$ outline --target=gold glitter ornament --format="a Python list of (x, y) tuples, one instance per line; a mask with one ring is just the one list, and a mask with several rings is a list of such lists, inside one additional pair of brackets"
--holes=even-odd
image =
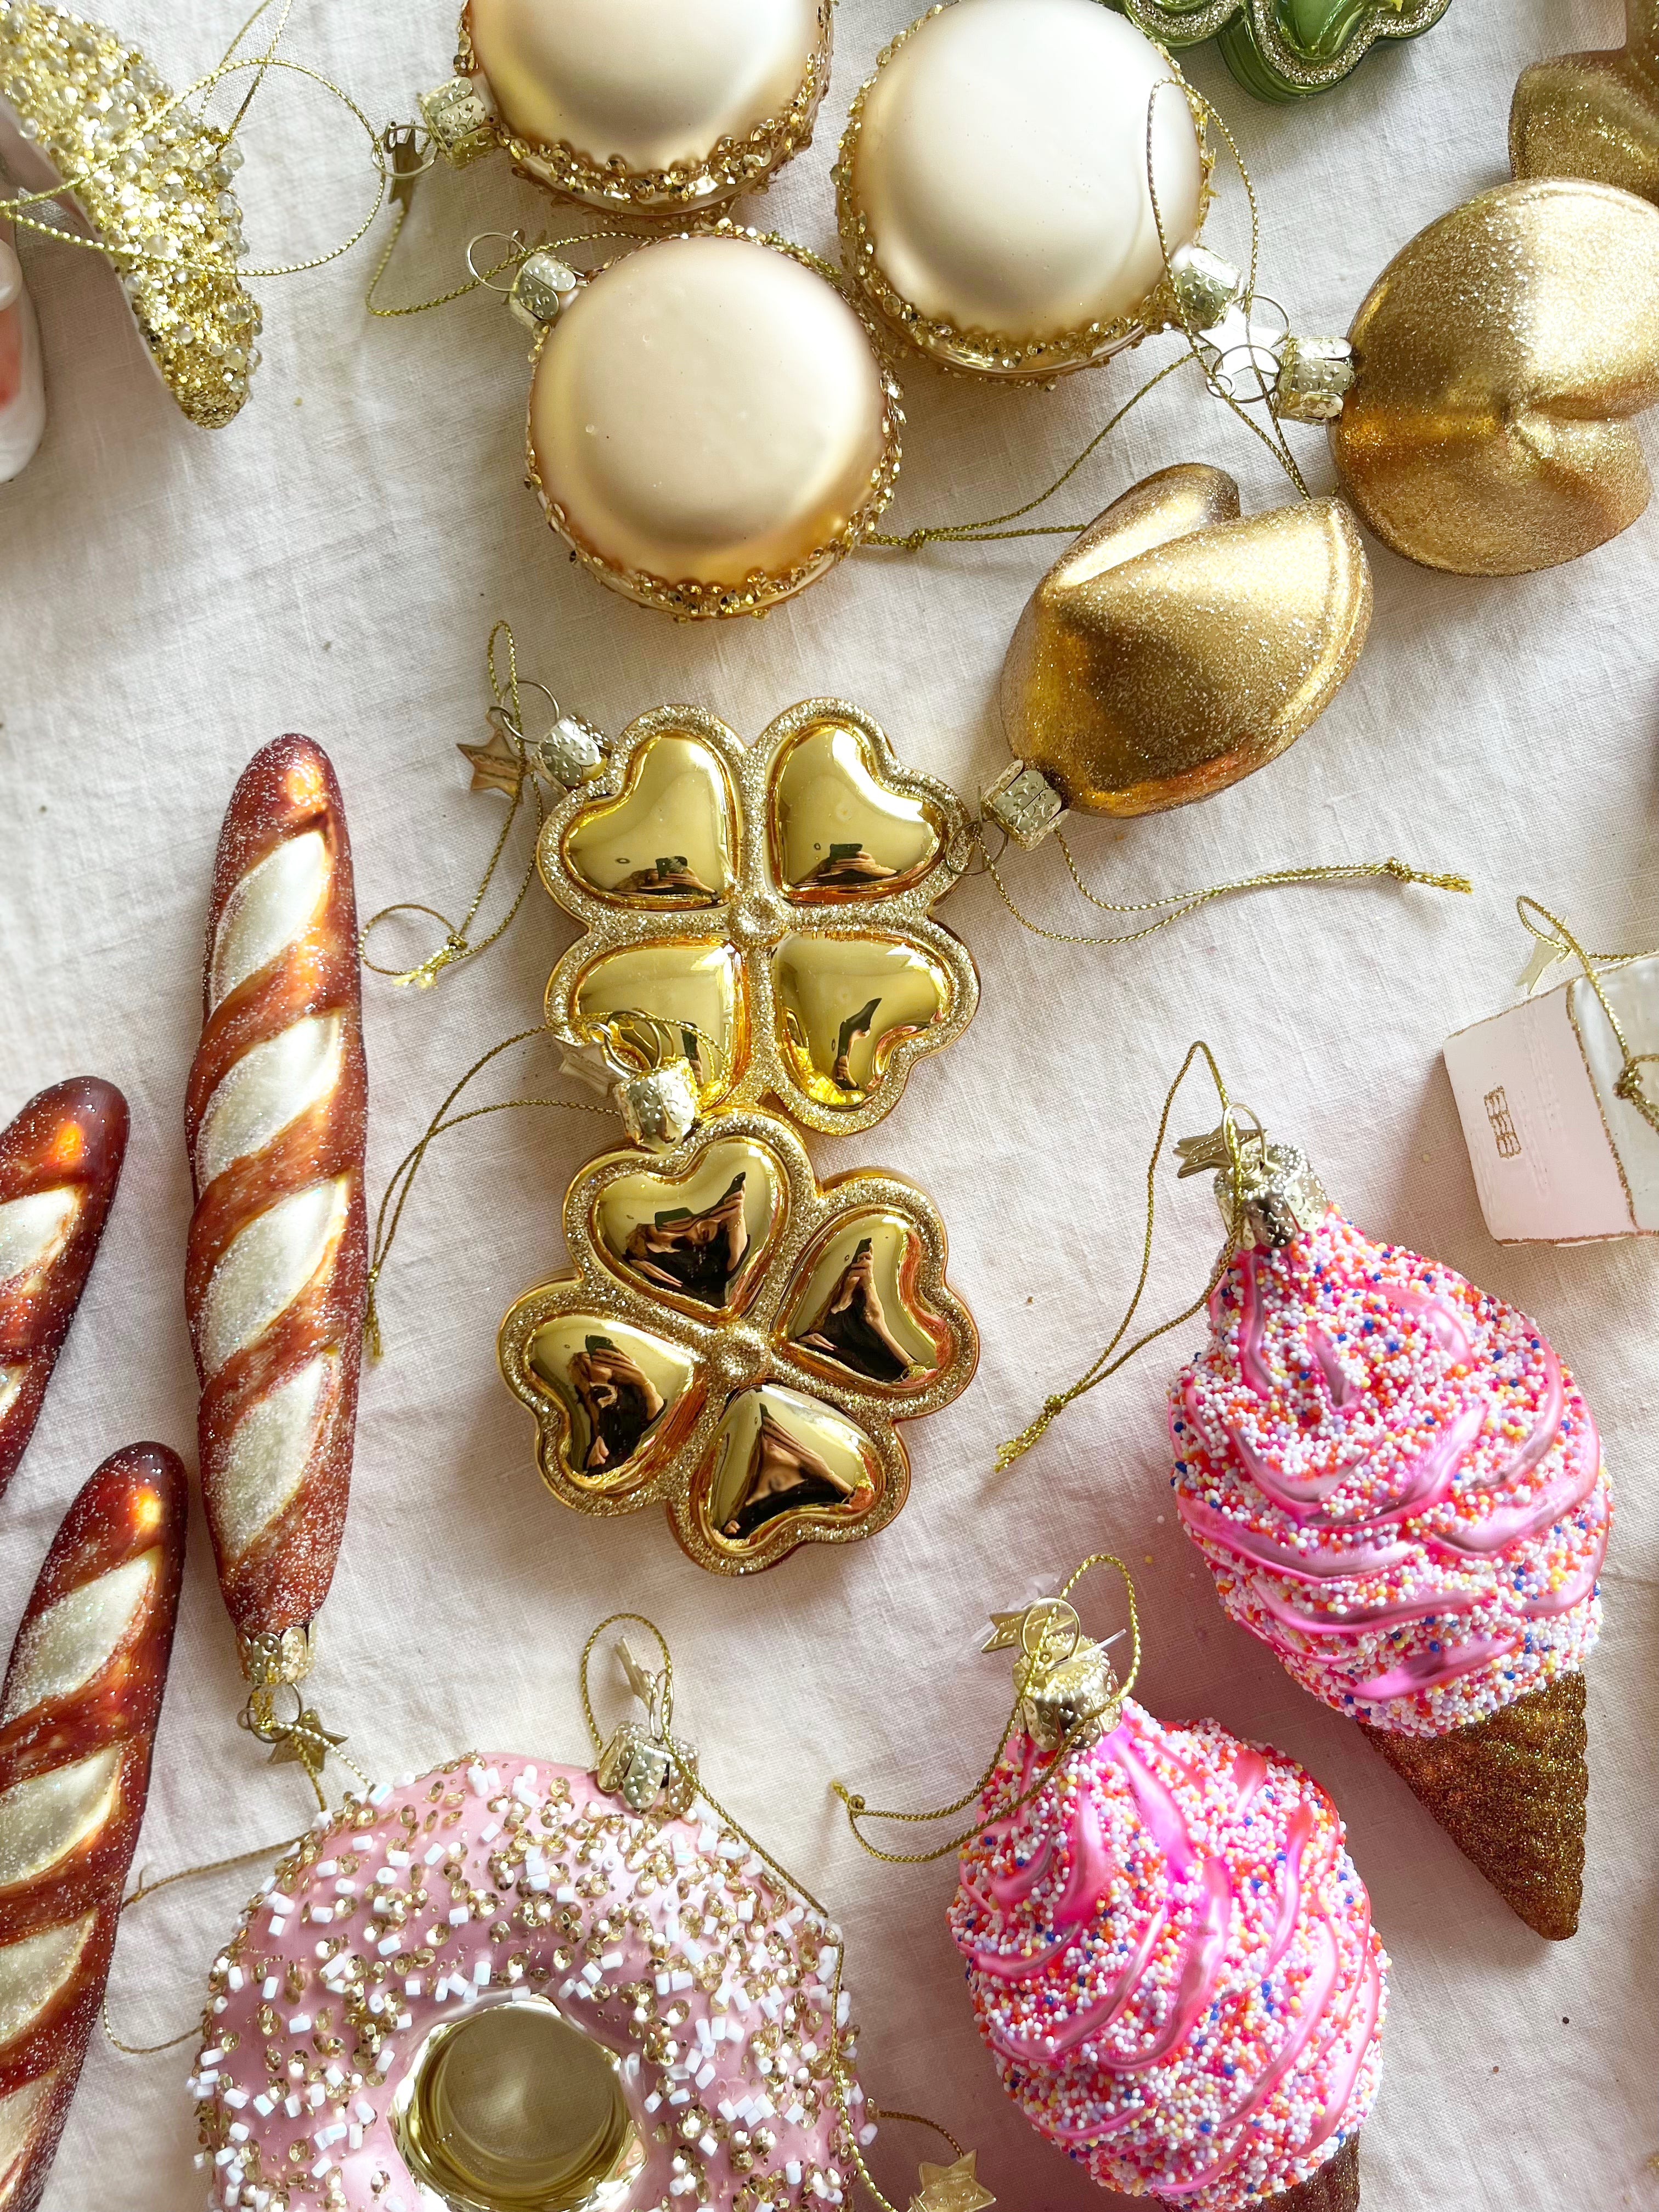
[(814, 118), (830, 77), (833, 0), (470, 0), (461, 16), (454, 76), (418, 103), (437, 150), (458, 167), (501, 148), (523, 174), (563, 198), (628, 213), (688, 212), (764, 185), (781, 166), (811, 143)]
[(853, 104), (835, 173), (843, 259), (850, 277), (901, 337), (943, 365), (1000, 378), (1042, 379), (1103, 359), (1179, 318), (1168, 287), (1165, 256), (1197, 236), (1208, 203), (1211, 162), (1199, 111), (1170, 58), (1130, 24), (1091, 0), (944, 0), (886, 47)]
[(1012, 753), (1048, 777), (1068, 807), (1121, 816), (1158, 811), (1206, 797), (1274, 759), (1325, 709), (1357, 660), (1370, 620), (1372, 584), (1358, 532), (1343, 501), (1322, 497), (1244, 517), (1234, 479), (1211, 465), (1189, 462), (1159, 471), (1116, 499), (1047, 573), (1024, 611), (1004, 664), (1000, 696), (1005, 733)]
[(714, 715), (690, 707), (663, 707), (636, 720), (611, 749), (603, 769), (553, 810), (539, 838), (539, 866), (548, 892), (585, 927), (548, 982), (545, 1018), (558, 1036), (579, 1047), (600, 1023), (640, 1016), (687, 1031), (686, 1056), (696, 1066), (703, 1109), (773, 1100), (805, 1126), (839, 1135), (868, 1128), (896, 1103), (915, 1060), (959, 1036), (978, 1005), (977, 974), (966, 946), (931, 913), (967, 866), (972, 848), (967, 809), (946, 785), (899, 764), (880, 726), (848, 702), (819, 698), (787, 709), (751, 747)]
[(1532, 65), (1522, 72), (1516, 86), (1509, 122), (1511, 171), (1517, 178), (1554, 174), (1591, 179), (1626, 189), (1659, 203), (1659, 0), (1626, 0), (1626, 45), (1619, 50), (1566, 54)]
[(1586, 1692), (1583, 1674), (1573, 1671), (1449, 1736), (1411, 1737), (1361, 1724), (1366, 1735), (1506, 1903), (1537, 1933), (1552, 1940), (1569, 1939), (1577, 1932), (1582, 1900), (1588, 1801)]
[(673, 1151), (648, 1162), (635, 1150), (609, 1152), (580, 1171), (565, 1196), (564, 1233), (574, 1270), (531, 1291), (508, 1310), (498, 1343), (503, 1378), (537, 1418), (540, 1471), (556, 1497), (580, 1511), (613, 1516), (661, 1502), (680, 1546), (702, 1567), (732, 1576), (761, 1571), (805, 1543), (859, 1541), (888, 1525), (908, 1494), (908, 1460), (894, 1424), (939, 1410), (967, 1388), (978, 1358), (973, 1320), (946, 1282), (944, 1224), (925, 1194), (894, 1176), (860, 1170), (819, 1183), (799, 1139), (776, 1116), (750, 1111), (714, 1115)]
[(1659, 210), (1629, 193), (1600, 183), (1554, 179), (1511, 183), (1480, 195), (1433, 222), (1403, 248), (1374, 285), (1350, 330), (1358, 374), (1330, 434), (1334, 463), (1359, 516), (1392, 550), (1425, 565), (1462, 574), (1513, 574), (1574, 559), (1624, 530), (1644, 510), (1651, 489), (1638, 439), (1627, 419), (1659, 400)]
[(261, 314), (236, 274), (245, 244), (233, 180), (242, 157), (232, 137), (175, 98), (143, 53), (112, 31), (38, 0), (0, 0), (0, 99), (13, 111), (23, 137), (70, 192), (120, 277), (142, 334), (167, 385), (188, 419), (204, 428), (221, 428), (233, 420), (247, 398)]
[(689, 619), (757, 612), (805, 587), (871, 533), (890, 498), (899, 465), (902, 417), (897, 387), (878, 358), (866, 321), (804, 252), (723, 222), (708, 231), (657, 241), (545, 295), (548, 313), (537, 338), (528, 426), (529, 477), (550, 522), (599, 581), (637, 601)]

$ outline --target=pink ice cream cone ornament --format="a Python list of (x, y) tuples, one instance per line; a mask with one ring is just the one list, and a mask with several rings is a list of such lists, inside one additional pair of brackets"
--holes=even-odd
[(1587, 1791), (1583, 1664), (1601, 1625), (1597, 1586), (1612, 1512), (1596, 1427), (1576, 1384), (1535, 1323), (1438, 1262), (1367, 1238), (1330, 1202), (1303, 1155), (1292, 1148), (1224, 1132), (1183, 1144), (1184, 1174), (1212, 1166), (1233, 1244), (1209, 1298), (1210, 1338), (1172, 1388), (1170, 1424), (1178, 1509), (1231, 1617), (1270, 1647), (1299, 1685), (1357, 1722), (1509, 1904), (1539, 1933), (1559, 1939), (1576, 1931), (1581, 1898)]
[[(997, 1618), (988, 1650), (1013, 1649), (1016, 1711), (981, 1790), (976, 1826), (939, 1851), (907, 1855), (902, 1863), (959, 1852), (959, 1881), (948, 1924), (965, 1961), (975, 2018), (1006, 2089), (1036, 2129), (1106, 2187), (1186, 2212), (1352, 2212), (1358, 2202), (1358, 2139), (1377, 2090), (1388, 1964), (1334, 1806), (1309, 1774), (1281, 1753), (1241, 1741), (1212, 1720), (1166, 1727), (1128, 1697), (1139, 1664), (1139, 1632), (1127, 1569), (1103, 1556), (1080, 1567), (1060, 1595)], [(1068, 1595), (1095, 1564), (1115, 1565), (1129, 1589), (1134, 1658), (1120, 1684), (1103, 1646), (1085, 1638)], [(884, 1817), (843, 1792), (854, 1824)]]

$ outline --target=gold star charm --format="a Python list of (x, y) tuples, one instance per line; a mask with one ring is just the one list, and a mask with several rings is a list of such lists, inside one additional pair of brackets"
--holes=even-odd
[(947, 2168), (923, 2162), (920, 2168), (921, 2191), (912, 2198), (908, 2212), (982, 2212), (998, 2201), (979, 2182), (975, 2170), (976, 2153), (969, 2153)]
[(501, 791), (510, 798), (516, 795), (526, 771), (525, 763), (512, 746), (500, 726), (494, 726), (488, 745), (457, 745), (471, 766), (471, 791)]
[(981, 1647), (982, 1653), (991, 1653), (1012, 1648), (1021, 1643), (1026, 1608), (1013, 1612), (994, 1613), (991, 1617), (991, 1635)]
[(300, 1762), (315, 1784), (319, 1782), (326, 1760), (328, 1749), (343, 1744), (347, 1737), (326, 1731), (315, 1709), (304, 1709), (295, 1722), (282, 1728), (274, 1742), (270, 1759), (270, 1764)]

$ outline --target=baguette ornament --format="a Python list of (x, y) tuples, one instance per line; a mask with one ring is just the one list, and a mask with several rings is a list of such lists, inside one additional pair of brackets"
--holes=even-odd
[(155, 1733), (171, 1652), (185, 1542), (188, 1482), (178, 1458), (161, 1445), (135, 1444), (106, 1460), (76, 1499), (51, 1548), (23, 1618), (0, 1697), (0, 2212), (33, 2212), (39, 2204), (99, 2012), (120, 1914), (123, 1890), (144, 1810)]
[(308, 738), (288, 735), (256, 754), (234, 790), (220, 838), (207, 933), (204, 1029), (191, 1075), (185, 1121), (197, 1203), (189, 1237), (185, 1300), (202, 1390), (198, 1422), (203, 1493), (223, 1595), (258, 1711), (267, 1711), (275, 1687), (302, 1680), (311, 1663), (310, 1625), (329, 1589), (345, 1522), (366, 1294), (367, 1243), (363, 1186), (366, 1085), (350, 849), (337, 784), (326, 755)]
[(29, 1441), (57, 1358), (92, 1267), (123, 1161), (128, 1133), (128, 1104), (118, 1089), (98, 1078), (73, 1078), (40, 1092), (26, 1105), (0, 1137), (0, 1493), (4, 1492)]

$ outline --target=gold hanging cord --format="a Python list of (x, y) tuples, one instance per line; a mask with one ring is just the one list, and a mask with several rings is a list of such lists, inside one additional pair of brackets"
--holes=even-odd
[[(1140, 1267), (1132, 1296), (1116, 1331), (1081, 1376), (1066, 1389), (1047, 1397), (1040, 1413), (1019, 1434), (1000, 1447), (995, 1462), (998, 1471), (1005, 1471), (1036, 1443), (1059, 1413), (1077, 1399), (1119, 1370), (1146, 1346), (1201, 1313), (1228, 1268), (1243, 1226), (1243, 1144), (1236, 1121), (1241, 1109), (1230, 1097), (1214, 1054), (1201, 1039), (1192, 1044), (1167, 1092), (1146, 1171), (1145, 1226)], [(1226, 1239), (1201, 1294), (1178, 1314), (1148, 1330), (1120, 1352), (1146, 1287), (1152, 1253), (1157, 1200), (1157, 1174), (1176, 1098), (1190, 1069), (1201, 1059), (1214, 1085), (1222, 1109), (1220, 1135), (1231, 1171), (1232, 1199)], [(1265, 1133), (1259, 1125), (1248, 1142), (1265, 1148)]]
[(1656, 1132), (1659, 1132), (1659, 1100), (1648, 1094), (1641, 1068), (1659, 1061), (1659, 1051), (1633, 1054), (1623, 1027), (1600, 980), (1599, 969), (1620, 967), (1632, 961), (1654, 957), (1654, 951), (1588, 952), (1565, 923), (1529, 896), (1518, 896), (1516, 909), (1523, 926), (1545, 946), (1553, 947), (1552, 966), (1555, 959), (1576, 957), (1601, 1007), (1621, 1054), (1621, 1066), (1613, 1086), (1615, 1096), (1636, 1109)]
[[(519, 773), (505, 818), (479, 883), (462, 921), (456, 926), (435, 908), (416, 902), (397, 902), (378, 909), (360, 929), (357, 951), (364, 966), (404, 986), (431, 987), (445, 966), (477, 956), (498, 940), (516, 917), (534, 879), (537, 854), (534, 842), (509, 908), (489, 934), (475, 944), (468, 937), (507, 844), (527, 789), (535, 811), (538, 836), (545, 818), (545, 808), (536, 777), (526, 756), (520, 684), (515, 641), (509, 623), (498, 619), (490, 633), (487, 648), (487, 671), (495, 704), (489, 718), (518, 763)], [(410, 913), (425, 914), (441, 923), (447, 934), (437, 950), (412, 968), (398, 971), (371, 960), (368, 949), (370, 934), (392, 915)], [(495, 660), (498, 641), (504, 644), (507, 668), (504, 682)]]
[(988, 828), (982, 816), (972, 826), (983, 866), (1012, 916), (1030, 933), (1050, 941), (1086, 946), (1108, 946), (1135, 943), (1181, 920), (1212, 900), (1238, 891), (1303, 884), (1349, 882), (1380, 878), (1468, 895), (1474, 890), (1470, 879), (1460, 874), (1419, 871), (1394, 856), (1380, 861), (1346, 864), (1313, 864), (1259, 872), (1244, 878), (1140, 902), (1115, 902), (1102, 898), (1084, 881), (1062, 828), (1053, 832), (1076, 888), (1092, 906), (1103, 912), (1122, 915), (1154, 915), (1158, 917), (1143, 927), (1119, 933), (1077, 933), (1051, 929), (1030, 918), (1014, 900), (1000, 871), (1001, 850), (994, 854), (988, 843)]
[(912, 1853), (890, 1852), (877, 1844), (864, 1832), (863, 1823), (878, 1821), (909, 1826), (930, 1826), (952, 1818), (983, 1800), (997, 1773), (1007, 1746), (1020, 1723), (1023, 1694), (1018, 1688), (1008, 1721), (981, 1775), (957, 1798), (943, 1807), (920, 1812), (871, 1808), (863, 1796), (836, 1781), (831, 1787), (846, 1808), (849, 1825), (859, 1844), (870, 1856), (890, 1865), (929, 1865), (956, 1854), (992, 1820), (1006, 1821), (1034, 1802), (1061, 1777), (1071, 1753), (1085, 1740), (1109, 1731), (1139, 1675), (1141, 1644), (1137, 1595), (1129, 1568), (1113, 1553), (1091, 1554), (1071, 1575), (1056, 1597), (1036, 1601), (1018, 1615), (997, 1618), (997, 1632), (985, 1650), (1000, 1649), (1018, 1639), (1027, 1659), (1048, 1655), (1059, 1662), (1070, 1656), (1082, 1641), (1079, 1617), (1069, 1602), (1072, 1591), (1097, 1565), (1115, 1567), (1125, 1584), (1132, 1647), (1131, 1664), (1121, 1682), (1115, 1682), (1113, 1707), (1103, 1728), (1101, 1716), (1082, 1716), (1059, 1746), (1036, 1781), (1006, 1802), (981, 1814), (968, 1826), (934, 1849)]

